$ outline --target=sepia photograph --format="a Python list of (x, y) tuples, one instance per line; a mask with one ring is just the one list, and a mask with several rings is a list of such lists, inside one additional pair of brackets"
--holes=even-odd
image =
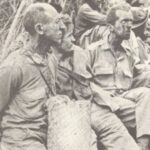
[(150, 150), (150, 0), (0, 0), (0, 150)]

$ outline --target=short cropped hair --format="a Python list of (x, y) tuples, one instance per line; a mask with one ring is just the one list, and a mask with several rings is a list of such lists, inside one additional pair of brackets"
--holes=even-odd
[(23, 21), (23, 25), (24, 25), (26, 31), (30, 33), (31, 35), (35, 33), (34, 25), (37, 23), (46, 23), (48, 19), (47, 18), (45, 12), (45, 8), (42, 6), (49, 5), (45, 3), (33, 3), (35, 4), (31, 4), (27, 9), (24, 15)]
[(114, 25), (117, 19), (118, 19), (118, 15), (117, 17), (116, 13), (118, 10), (127, 11), (127, 12), (131, 10), (131, 6), (127, 3), (124, 2), (120, 3), (116, 5), (111, 8), (110, 9), (107, 14), (107, 23), (110, 24)]

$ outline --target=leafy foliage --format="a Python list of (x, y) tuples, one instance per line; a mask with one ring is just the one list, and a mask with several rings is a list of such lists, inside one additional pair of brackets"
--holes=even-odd
[(0, 49), (2, 48), (2, 44), (3, 45), (7, 35), (9, 31), (9, 29), (16, 13), (21, 1), (22, 0), (0, 0)]

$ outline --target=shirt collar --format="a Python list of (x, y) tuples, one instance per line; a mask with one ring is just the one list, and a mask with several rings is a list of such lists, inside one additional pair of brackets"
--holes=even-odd
[(37, 53), (33, 53), (30, 51), (25, 51), (24, 53), (28, 58), (28, 60), (31, 64), (44, 65), (44, 67), (47, 63), (47, 55), (43, 58), (42, 56)]

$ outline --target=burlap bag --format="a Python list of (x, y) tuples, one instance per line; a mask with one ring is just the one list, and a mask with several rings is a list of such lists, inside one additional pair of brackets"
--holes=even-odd
[(90, 105), (91, 105), (89, 101), (82, 100), (78, 101), (71, 101), (68, 97), (64, 96), (56, 96), (49, 100), (47, 107), (48, 107), (48, 133), (47, 144), (48, 150), (90, 150), (91, 140), (91, 133), (90, 114)]

